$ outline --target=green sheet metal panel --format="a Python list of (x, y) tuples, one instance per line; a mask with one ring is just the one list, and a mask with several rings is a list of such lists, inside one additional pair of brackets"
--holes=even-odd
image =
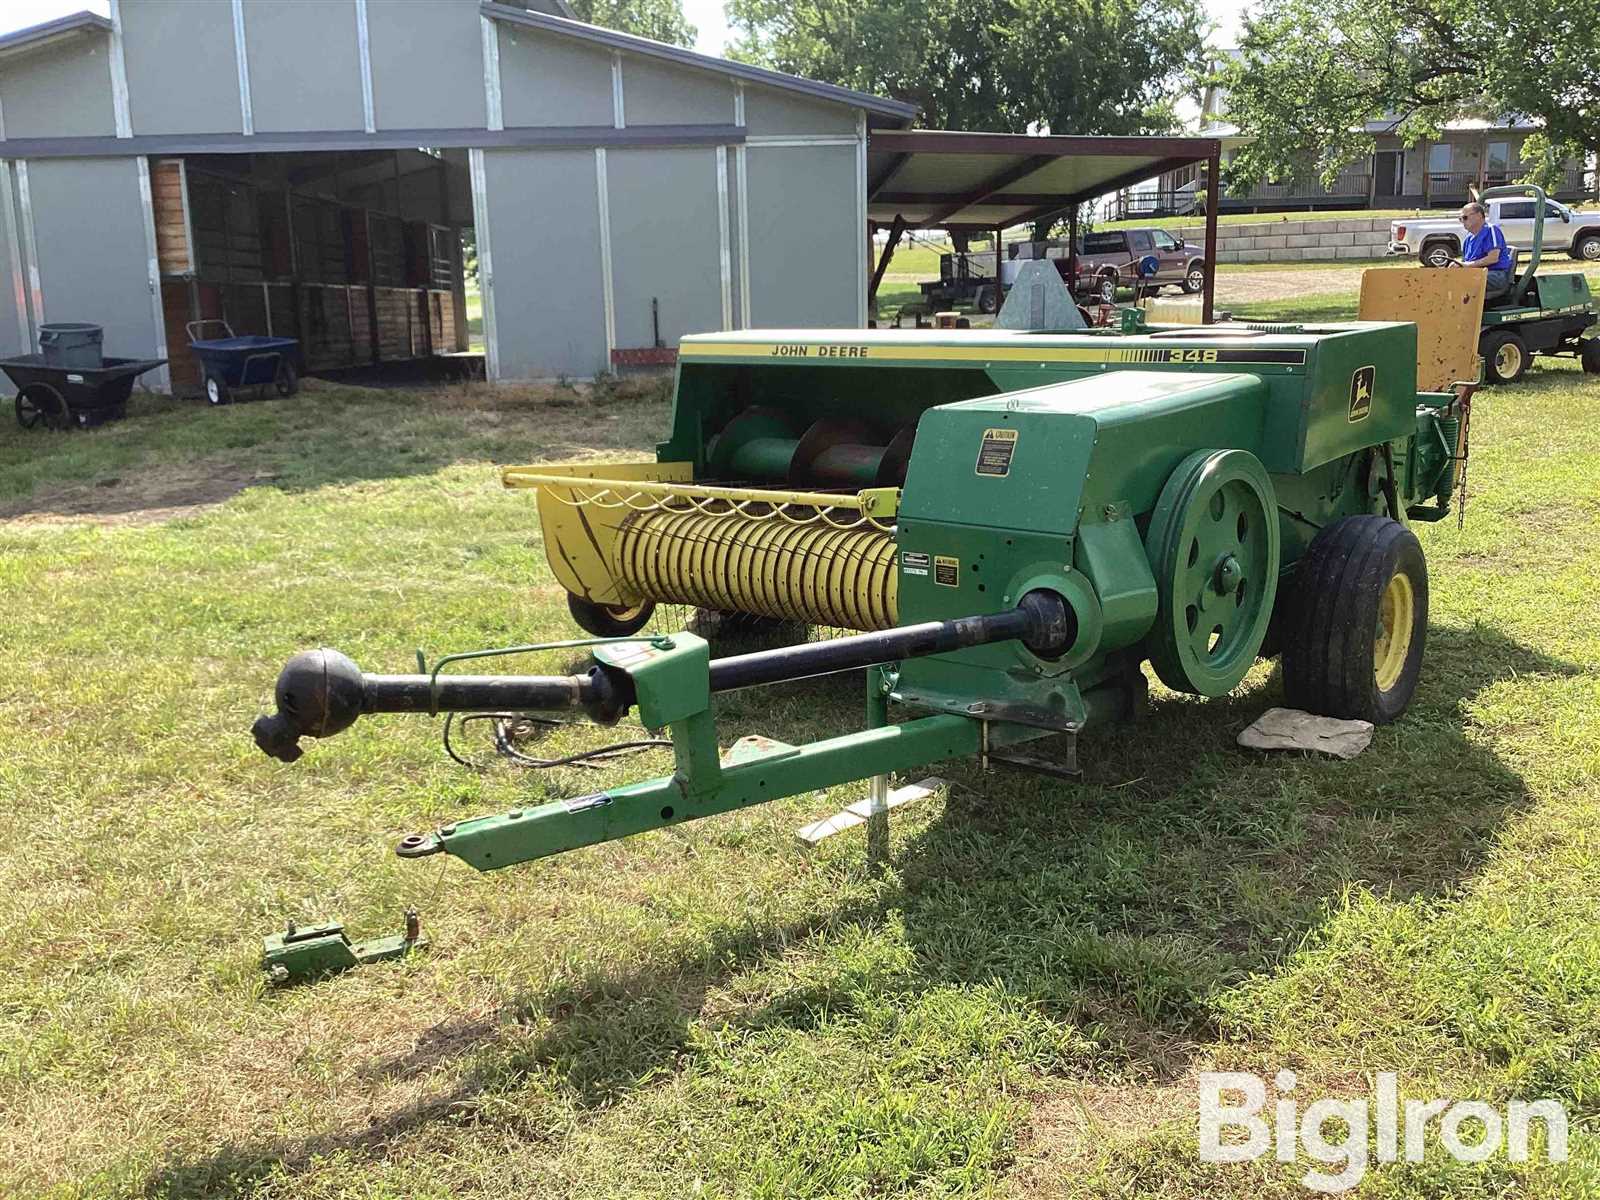
[(483, 75), (481, 23), (476, 6), (459, 0), (367, 0), (375, 121), (377, 129), (452, 128), (483, 128), (488, 120)]
[[(353, 4), (285, 3), (280, 0), (244, 0), (244, 17), (254, 129), (257, 133), (317, 130), (362, 130), (365, 124), (356, 14)], [(426, 86), (426, 75), (414, 85)]]
[(0, 72), (0, 106), (3, 110), (6, 138), (37, 138), (90, 136), (112, 136), (116, 133), (109, 63), (109, 39), (105, 34), (94, 32), (77, 36), (63, 43), (7, 60)]
[(224, 3), (196, 3), (192, 0), (122, 0), (123, 40), (132, 128), (136, 134), (239, 133), (243, 129), (231, 5)]
[(704, 147), (613, 150), (607, 152), (616, 344), (627, 349), (653, 345), (651, 299), (657, 302), (662, 343), (674, 347), (683, 335), (722, 329), (722, 311), (716, 151)]
[(611, 52), (551, 34), (496, 22), (499, 45), (503, 120), (506, 127), (535, 126), (585, 126), (611, 128), (614, 116)]
[[(1268, 390), (1259, 454), (1269, 471), (1285, 474), (1308, 470), (1378, 442), (1406, 436), (1413, 424), (1415, 327), (1404, 323), (1352, 323), (1281, 332), (1222, 327), (1164, 331), (1132, 336), (1103, 333), (1060, 335), (995, 330), (919, 331), (868, 330), (846, 334), (812, 330), (760, 330), (694, 339), (681, 350), (688, 388), (680, 391), (679, 404), (726, 403), (726, 386), (698, 387), (692, 374), (718, 364), (748, 363), (752, 387), (763, 395), (781, 371), (783, 394), (807, 412), (831, 397), (870, 397), (873, 411), (914, 415), (936, 403), (1124, 370), (1170, 373), (1246, 373), (1264, 381)], [(673, 444), (678, 450), (696, 415), (683, 422), (675, 413)], [(1364, 406), (1352, 406), (1370, 367), (1370, 396)], [(917, 376), (939, 380), (943, 395), (919, 390)], [(965, 395), (949, 395), (951, 385), (969, 389)], [(707, 428), (718, 428), (713, 412)]]

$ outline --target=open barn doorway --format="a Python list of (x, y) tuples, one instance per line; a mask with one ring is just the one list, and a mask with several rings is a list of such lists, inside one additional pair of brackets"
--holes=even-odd
[[(468, 261), (472, 239), (472, 194), (465, 150), (406, 150), (198, 155), (150, 160), (164, 314), (174, 393), (193, 394), (202, 391), (202, 367), (188, 348), (192, 323), (223, 321), (236, 334), (298, 338), (302, 373), (373, 381), (482, 376), (482, 348), (474, 352), (469, 326)], [(202, 337), (223, 336), (220, 325), (209, 325)]]

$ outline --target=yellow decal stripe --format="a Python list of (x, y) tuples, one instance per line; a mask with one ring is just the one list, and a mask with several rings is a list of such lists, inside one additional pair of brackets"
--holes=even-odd
[(1249, 357), (1247, 348), (1177, 348), (1005, 346), (901, 345), (832, 343), (753, 343), (685, 342), (680, 345), (680, 358), (728, 358), (771, 361), (912, 361), (1133, 363), (1137, 364), (1286, 363), (1304, 363), (1304, 351), (1267, 351), (1258, 359)]

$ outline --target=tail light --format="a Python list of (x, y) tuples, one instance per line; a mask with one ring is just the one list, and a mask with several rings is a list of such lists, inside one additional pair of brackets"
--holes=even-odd
[(1404, 224), (1399, 224), (1394, 227), (1394, 240), (1399, 241), (1404, 241), (1406, 236), (1406, 228)]

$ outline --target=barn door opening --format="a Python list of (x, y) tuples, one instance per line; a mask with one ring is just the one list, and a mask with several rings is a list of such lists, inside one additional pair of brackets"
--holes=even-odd
[[(432, 375), (444, 359), (460, 374), (473, 374), (466, 253), (472, 230), (472, 199), (465, 151), (419, 150), (188, 156), (154, 160), (152, 174), (163, 304), (176, 391), (199, 392), (201, 366), (189, 350), (191, 322), (221, 320), (236, 334), (296, 338), (303, 372), (341, 376), (364, 368), (413, 366)], [(212, 325), (202, 336), (220, 336), (222, 326)]]

